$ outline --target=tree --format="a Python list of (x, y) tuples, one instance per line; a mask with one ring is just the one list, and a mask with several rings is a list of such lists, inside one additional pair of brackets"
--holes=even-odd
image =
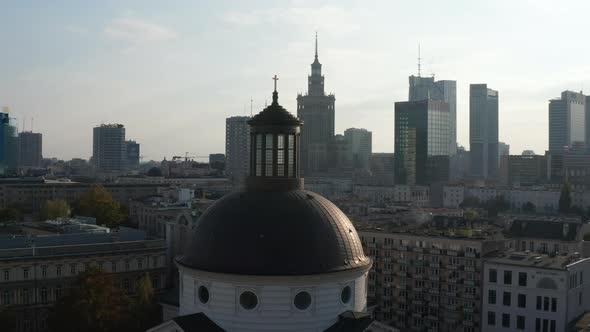
[(92, 185), (88, 191), (81, 195), (78, 204), (78, 210), (79, 214), (96, 218), (98, 224), (113, 228), (118, 227), (120, 223), (125, 219), (120, 204), (113, 200), (112, 196), (102, 185)]
[(71, 213), (71, 209), (68, 203), (64, 200), (48, 200), (44, 202), (41, 211), (41, 216), (42, 220), (49, 220), (59, 218), (65, 218), (70, 217)]
[(558, 211), (561, 213), (566, 213), (570, 212), (571, 206), (571, 189), (570, 184), (566, 182), (562, 187), (562, 188), (559, 199), (559, 207)]
[(460, 205), (461, 208), (475, 208), (480, 206), (480, 201), (477, 197), (473, 196), (467, 196)]
[(137, 295), (134, 301), (132, 311), (134, 314), (135, 319), (134, 320), (136, 323), (133, 328), (138, 331), (144, 331), (160, 323), (161, 321), (161, 311), (155, 299), (155, 295), (150, 274), (146, 272), (137, 282), (136, 287)]
[(50, 331), (69, 332), (85, 331), (94, 332), (128, 331), (132, 321), (130, 309), (131, 302), (122, 289), (115, 286), (112, 277), (95, 268), (91, 268), (80, 274), (70, 290), (69, 294), (61, 298), (49, 314), (48, 323)]
[(485, 207), (488, 213), (488, 216), (494, 217), (497, 216), (499, 212), (505, 211), (509, 209), (510, 207), (510, 203), (501, 195), (499, 195), (485, 202)]
[(532, 202), (528, 201), (522, 205), (522, 211), (525, 212), (533, 213), (536, 212), (536, 207)]
[(22, 219), (22, 214), (20, 210), (16, 208), (12, 207), (6, 207), (8, 208), (4, 208), (0, 209), (0, 222), (17, 221), (23, 220)]

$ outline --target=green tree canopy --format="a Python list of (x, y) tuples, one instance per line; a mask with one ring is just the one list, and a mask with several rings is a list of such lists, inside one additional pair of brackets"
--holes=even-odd
[(76, 332), (80, 331), (97, 332), (128, 331), (132, 320), (130, 309), (131, 302), (122, 289), (115, 286), (112, 277), (96, 269), (92, 268), (80, 274), (68, 294), (60, 299), (50, 313), (48, 323), (50, 331), (61, 332)]
[(144, 331), (160, 323), (161, 321), (161, 311), (159, 305), (157, 304), (151, 278), (148, 272), (146, 273), (137, 281), (136, 288), (137, 295), (134, 302), (133, 313), (136, 318), (135, 321), (134, 330), (140, 331)]
[(92, 185), (88, 191), (82, 194), (78, 202), (78, 213), (81, 215), (88, 216), (96, 218), (98, 224), (113, 228), (118, 227), (125, 217), (123, 214), (122, 209), (119, 203), (113, 200), (112, 196), (102, 185)]
[(529, 202), (524, 203), (522, 206), (522, 211), (524, 212), (528, 212), (532, 213), (536, 212), (536, 207), (533, 203), (529, 201)]
[(22, 220), (22, 214), (20, 210), (16, 208), (12, 207), (8, 207), (0, 209), (0, 222), (14, 221), (18, 221)]
[(569, 184), (570, 183), (565, 183), (562, 187), (559, 199), (559, 206), (558, 211), (561, 213), (566, 213), (570, 212), (572, 199), (571, 198), (571, 188)]
[(49, 220), (59, 218), (66, 218), (71, 216), (71, 209), (68, 203), (64, 200), (48, 200), (43, 203), (40, 215), (42, 220)]
[(477, 197), (473, 196), (467, 196), (460, 205), (461, 208), (475, 208), (480, 206), (480, 201)]
[(510, 207), (510, 203), (501, 195), (499, 195), (485, 202), (485, 207), (488, 213), (488, 216), (494, 217), (498, 215), (499, 212), (505, 211), (509, 209)]

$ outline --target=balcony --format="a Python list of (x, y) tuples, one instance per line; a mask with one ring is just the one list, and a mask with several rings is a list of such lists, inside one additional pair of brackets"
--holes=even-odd
[(420, 253), (424, 252), (424, 249), (422, 248), (417, 247), (413, 248), (414, 253), (415, 252), (419, 252)]
[(466, 313), (474, 313), (474, 311), (475, 311), (473, 307), (463, 307), (463, 312)]
[(420, 287), (416, 287), (412, 290), (415, 292), (422, 292), (422, 288)]
[(457, 265), (452, 265), (450, 264), (445, 267), (448, 269), (453, 270), (457, 270), (459, 266)]
[(433, 321), (438, 321), (438, 317), (433, 315), (429, 315), (428, 314), (427, 319)]
[(473, 252), (465, 252), (464, 256), (467, 257), (471, 258), (475, 258), (477, 257), (477, 253)]
[(408, 273), (407, 275), (407, 272), (403, 271), (399, 271), (397, 272), (398, 276), (405, 277), (407, 277)]
[(414, 277), (416, 279), (423, 279), (423, 275), (421, 274), (415, 274)]
[(414, 260), (413, 263), (414, 266), (418, 266), (422, 267), (425, 266), (425, 262), (422, 260)]
[(457, 293), (455, 292), (447, 292), (444, 294), (448, 297), (452, 297), (453, 298), (457, 297)]
[(464, 270), (468, 272), (475, 272), (476, 270), (476, 268), (472, 266), (465, 266)]
[(462, 295), (464, 296), (463, 297), (467, 299), (474, 299), (475, 297), (475, 295), (474, 294), (466, 293)]
[(463, 322), (464, 327), (465, 326), (470, 326), (468, 327), (474, 326), (474, 322), (473, 321), (465, 320)]
[(465, 279), (464, 284), (470, 286), (474, 286), (476, 285), (476, 281), (474, 280), (466, 280)]
[(397, 261), (401, 264), (410, 264), (410, 260), (408, 259), (401, 259)]
[(432, 262), (428, 265), (432, 268), (440, 268), (440, 263), (432, 263)]
[(398, 249), (400, 251), (408, 251), (408, 250), (407, 246), (399, 246)]
[(369, 248), (376, 248), (376, 243), (368, 243), (367, 246)]
[(440, 255), (441, 253), (440, 249), (430, 249), (430, 253), (433, 254), (435, 254)]
[(440, 292), (438, 289), (432, 288), (430, 290), (429, 288), (429, 293), (432, 294), (439, 294)]
[(429, 307), (435, 308), (439, 308), (439, 304), (435, 302), (429, 302)]
[(447, 250), (447, 255), (450, 256), (458, 256), (458, 252), (453, 250)]
[(432, 281), (438, 281), (436, 282), (440, 281), (440, 277), (436, 275), (430, 275), (429, 278)]

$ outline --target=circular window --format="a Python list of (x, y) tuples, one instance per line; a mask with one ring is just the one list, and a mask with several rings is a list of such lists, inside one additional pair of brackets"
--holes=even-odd
[(310, 294), (306, 291), (302, 291), (302, 292), (297, 293), (294, 299), (294, 304), (296, 308), (300, 310), (304, 310), (310, 307), (312, 299)]
[(341, 299), (342, 303), (346, 304), (350, 302), (352, 293), (351, 288), (350, 286), (347, 286), (343, 288), (341, 292)]
[(258, 299), (256, 295), (253, 292), (249, 291), (244, 291), (240, 296), (240, 303), (243, 308), (247, 310), (251, 310), (255, 308), (258, 304)]
[(209, 293), (208, 289), (204, 286), (200, 286), (198, 289), (198, 296), (201, 303), (206, 304), (209, 300)]

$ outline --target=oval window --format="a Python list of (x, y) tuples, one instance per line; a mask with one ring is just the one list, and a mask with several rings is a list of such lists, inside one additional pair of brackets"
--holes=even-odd
[(256, 295), (253, 292), (249, 291), (244, 291), (240, 296), (240, 304), (243, 308), (247, 310), (251, 310), (255, 308), (258, 304), (258, 299)]
[(200, 286), (198, 290), (198, 296), (201, 303), (206, 304), (209, 300), (209, 293), (208, 289), (204, 286)]
[(350, 286), (347, 286), (343, 288), (341, 292), (341, 299), (342, 303), (347, 304), (350, 302), (352, 293), (351, 288)]
[(312, 299), (310, 294), (306, 291), (302, 291), (302, 292), (297, 293), (294, 299), (294, 304), (297, 309), (302, 310), (308, 309), (310, 307)]

